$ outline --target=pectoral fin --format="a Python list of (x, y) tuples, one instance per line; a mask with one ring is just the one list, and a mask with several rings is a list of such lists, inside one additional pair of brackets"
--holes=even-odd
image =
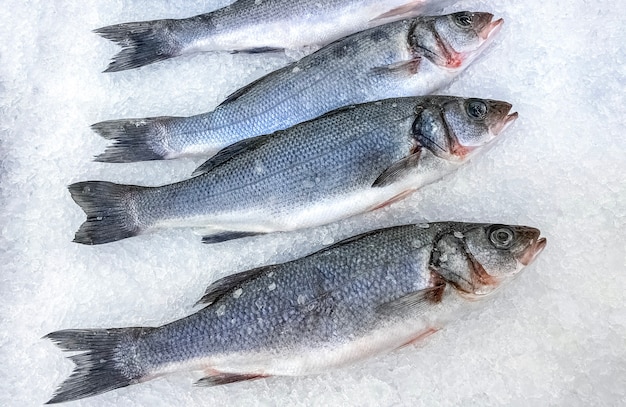
[(440, 280), (433, 286), (423, 290), (412, 292), (393, 301), (379, 305), (376, 312), (388, 315), (397, 315), (406, 312), (411, 312), (422, 311), (429, 306), (440, 301), (444, 291), (446, 283), (442, 280)]
[(372, 68), (372, 72), (375, 74), (390, 74), (412, 76), (416, 74), (419, 70), (421, 63), (421, 57), (415, 56), (412, 60), (402, 61), (396, 63), (379, 67)]
[(399, 161), (393, 164), (388, 168), (376, 179), (372, 185), (374, 187), (383, 187), (392, 184), (407, 174), (406, 173), (416, 168), (419, 162), (421, 150), (418, 146), (415, 152)]

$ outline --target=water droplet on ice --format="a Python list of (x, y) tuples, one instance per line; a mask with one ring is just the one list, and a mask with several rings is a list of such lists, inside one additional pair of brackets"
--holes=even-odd
[(243, 289), (239, 288), (240, 289), (235, 290), (232, 295), (235, 299), (239, 298), (243, 292)]

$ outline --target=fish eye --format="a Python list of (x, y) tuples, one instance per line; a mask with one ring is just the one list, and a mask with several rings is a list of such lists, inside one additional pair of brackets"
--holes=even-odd
[(467, 114), (472, 118), (480, 120), (484, 119), (486, 117), (487, 109), (487, 105), (483, 101), (477, 100), (470, 100), (466, 107)]
[(489, 234), (489, 238), (492, 244), (497, 248), (502, 249), (506, 249), (510, 248), (514, 240), (514, 232), (510, 228), (504, 227), (499, 226), (491, 230)]
[(461, 28), (469, 28), (472, 24), (472, 18), (471, 14), (467, 13), (460, 13), (455, 16), (454, 21), (457, 26)]

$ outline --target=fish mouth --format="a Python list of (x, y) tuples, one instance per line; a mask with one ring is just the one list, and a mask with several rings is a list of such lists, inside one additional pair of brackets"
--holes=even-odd
[(488, 105), (489, 112), (487, 122), (489, 135), (487, 140), (483, 140), (479, 145), (464, 145), (462, 141), (455, 136), (450, 138), (450, 151), (452, 156), (455, 157), (455, 161), (463, 161), (470, 157), (473, 153), (479, 149), (483, 149), (494, 141), (496, 137), (518, 118), (518, 113), (516, 112), (509, 114), (512, 108), (511, 104), (507, 102), (494, 100), (484, 100)]
[(460, 58), (459, 59), (463, 61), (465, 67), (481, 54), (484, 49), (489, 45), (499, 32), (505, 20), (501, 18), (495, 21), (491, 22), (493, 15), (489, 13), (485, 13), (485, 19), (489, 18), (484, 25), (477, 33), (481, 43), (475, 50), (459, 54)]
[(523, 266), (527, 266), (532, 263), (535, 259), (544, 249), (547, 243), (547, 238), (540, 238), (532, 242), (529, 246), (524, 252), (519, 261)]

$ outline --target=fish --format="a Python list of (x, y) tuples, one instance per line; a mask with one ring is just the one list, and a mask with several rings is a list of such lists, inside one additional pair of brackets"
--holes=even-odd
[(402, 347), (425, 338), (509, 282), (543, 250), (547, 242), (538, 229), (522, 226), (449, 222), (411, 224), (372, 231), (345, 240), (297, 260), (256, 268), (222, 278), (209, 285), (199, 303), (205, 307), (193, 314), (162, 326), (101, 329), (72, 329), (53, 332), (45, 336), (66, 351), (82, 352), (69, 357), (76, 365), (70, 377), (62, 383), (48, 403), (58, 403), (95, 395), (179, 371), (201, 371), (205, 375), (196, 384), (200, 386), (213, 386), (274, 376), (297, 376), (317, 374)]
[(181, 227), (203, 228), (203, 243), (214, 243), (266, 233), (289, 231), (321, 225), (386, 206), (458, 168), (483, 147), (489, 144), (519, 116), (510, 112), (512, 105), (504, 101), (448, 96), (427, 96), (388, 99), (339, 109), (321, 117), (272, 134), (244, 140), (227, 147), (198, 167), (192, 177), (176, 183), (155, 187), (124, 185), (103, 181), (82, 181), (69, 185), (71, 196), (87, 215), (87, 219), (76, 232), (74, 242), (90, 245), (108, 243), (162, 228)]
[(165, 19), (117, 24), (96, 29), (95, 33), (122, 46), (122, 50), (115, 56), (105, 72), (116, 72), (140, 67), (179, 56), (211, 51), (227, 51), (237, 53), (263, 53), (302, 48), (306, 46), (324, 45), (353, 33), (385, 23), (429, 12), (439, 11), (456, 1), (449, 0), (319, 0), (240, 0), (215, 11), (183, 19)]
[(213, 111), (189, 117), (161, 116), (157, 117), (109, 120), (92, 124), (93, 132), (112, 142), (103, 152), (95, 157), (95, 161), (117, 163), (170, 159), (188, 156), (210, 156), (227, 146), (239, 141), (284, 129), (345, 106), (395, 97), (418, 96), (428, 94), (447, 84), (476, 58), (493, 38), (503, 23), (502, 19), (492, 21), (494, 15), (487, 13), (460, 12), (451, 15), (420, 17), (386, 24), (339, 40), (293, 64), (268, 74), (233, 93)]

